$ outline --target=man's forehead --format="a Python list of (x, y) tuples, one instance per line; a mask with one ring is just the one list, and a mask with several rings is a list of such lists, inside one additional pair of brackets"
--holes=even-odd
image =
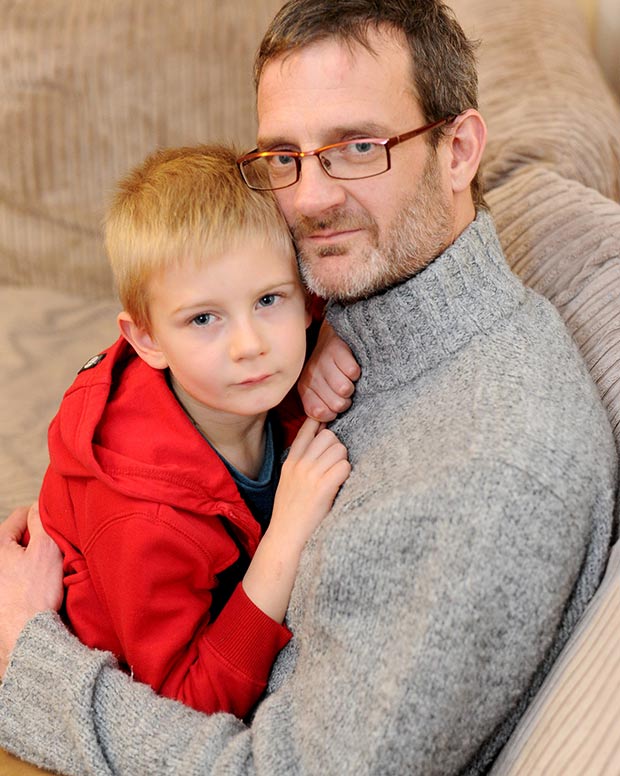
[(404, 60), (407, 71), (411, 72), (411, 57), (405, 36), (401, 31), (385, 26), (368, 29), (361, 40), (350, 38), (342, 38), (332, 35), (317, 39), (284, 52), (265, 62), (258, 84), (258, 91), (264, 79), (265, 71), (278, 69), (284, 78), (295, 77), (296, 64), (300, 61), (310, 61), (314, 69), (321, 68), (327, 60), (337, 64), (339, 69), (344, 72), (351, 67), (355, 67), (356, 62), (361, 59), (371, 66), (374, 58), (376, 68), (399, 67)]
[(375, 32), (369, 49), (356, 42), (351, 43), (334, 38), (320, 40), (286, 53), (266, 63), (258, 85), (257, 104), (260, 141), (278, 142), (295, 139), (287, 136), (305, 123), (314, 132), (320, 125), (334, 130), (362, 123), (392, 123), (389, 113), (406, 105), (414, 109), (418, 106), (413, 91), (410, 55), (403, 38), (394, 35)]

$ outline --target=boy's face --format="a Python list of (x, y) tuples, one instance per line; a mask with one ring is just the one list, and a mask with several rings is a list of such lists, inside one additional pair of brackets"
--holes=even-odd
[(268, 244), (262, 239), (242, 239), (224, 253), (210, 257), (201, 268), (189, 261), (165, 271), (153, 280), (150, 287), (151, 337), (160, 353), (159, 369), (168, 367), (176, 380), (189, 395), (214, 413), (213, 420), (224, 419), (224, 415), (256, 416), (277, 405), (295, 383), (304, 363), (306, 344), (306, 328), (310, 320), (294, 257)]

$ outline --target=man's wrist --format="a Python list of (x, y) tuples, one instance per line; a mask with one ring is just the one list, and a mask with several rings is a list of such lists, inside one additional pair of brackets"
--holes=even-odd
[(11, 616), (3, 617), (0, 626), (0, 680), (3, 679), (9, 664), (11, 656), (14, 650), (18, 640), (26, 625), (35, 612), (25, 616), (24, 612), (16, 612)]

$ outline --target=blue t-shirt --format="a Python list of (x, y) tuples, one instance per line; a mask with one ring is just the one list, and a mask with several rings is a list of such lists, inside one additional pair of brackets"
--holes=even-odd
[(264, 460), (256, 479), (251, 479), (238, 470), (221, 456), (219, 456), (231, 474), (239, 490), (241, 496), (254, 516), (261, 525), (263, 532), (269, 524), (280, 474), (280, 465), (279, 460), (280, 456), (276, 456), (273, 430), (271, 421), (268, 417), (265, 427), (266, 434)]

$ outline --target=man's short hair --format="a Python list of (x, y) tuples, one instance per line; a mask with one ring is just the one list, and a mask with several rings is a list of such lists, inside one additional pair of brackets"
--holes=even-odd
[[(316, 42), (334, 38), (349, 45), (359, 44), (371, 51), (368, 32), (372, 30), (390, 29), (404, 38), (410, 51), (412, 66), (412, 92), (421, 107), (426, 124), (471, 108), (478, 108), (478, 81), (475, 51), (477, 43), (468, 39), (451, 9), (439, 0), (312, 0), (289, 0), (276, 15), (265, 33), (254, 63), (254, 80), (257, 87), (265, 65), (270, 61)], [(472, 184), (472, 194), (475, 204), (483, 204), (481, 185), (477, 175)], [(428, 141), (435, 148), (445, 132), (445, 126), (429, 132)]]
[(221, 254), (244, 239), (264, 238), (265, 244), (295, 255), (288, 228), (271, 193), (253, 192), (243, 183), (236, 165), (237, 152), (232, 148), (215, 144), (156, 150), (119, 182), (105, 218), (105, 243), (121, 303), (137, 325), (148, 330), (150, 326), (148, 285), (154, 274), (189, 260), (200, 266), (212, 256)]

